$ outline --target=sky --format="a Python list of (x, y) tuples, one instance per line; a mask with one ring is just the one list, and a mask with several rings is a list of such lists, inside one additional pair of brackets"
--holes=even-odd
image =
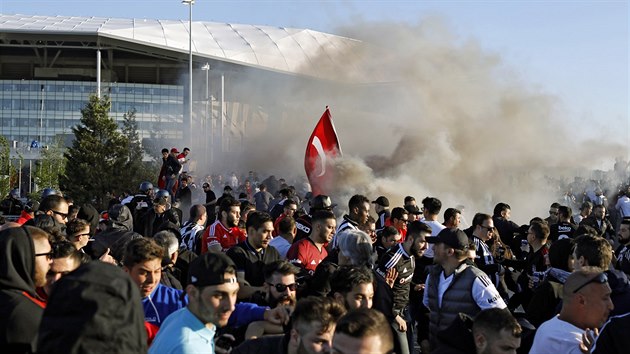
[[(498, 54), (517, 78), (536, 90), (557, 97), (567, 116), (567, 129), (572, 129), (581, 137), (593, 137), (595, 132), (625, 145), (630, 153), (629, 110), (629, 1), (525, 1), (521, 0), (469, 1), (333, 1), (211, 1), (197, 0), (193, 8), (193, 20), (302, 28), (334, 33), (341, 27), (370, 23), (416, 24), (431, 18), (440, 18), (462, 41), (475, 39), (487, 52)], [(17, 14), (135, 18), (176, 19), (188, 20), (188, 8), (177, 0), (84, 0), (80, 1), (58, 0), (37, 1), (29, 0), (0, 0), (0, 12), (4, 14)]]

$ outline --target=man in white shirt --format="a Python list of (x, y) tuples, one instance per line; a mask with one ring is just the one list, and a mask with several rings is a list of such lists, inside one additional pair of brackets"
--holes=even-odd
[[(439, 232), (446, 227), (438, 221), (439, 214), (441, 210), (442, 204), (440, 200), (436, 198), (432, 197), (427, 197), (422, 200), (423, 208), (423, 222), (432, 228), (432, 232), (431, 236), (437, 236)], [(431, 243), (425, 252), (424, 257), (432, 259), (434, 257), (433, 246)]]
[(297, 232), (296, 224), (295, 220), (291, 217), (284, 217), (278, 224), (279, 234), (270, 241), (269, 245), (273, 247), (277, 250), (280, 255), (281, 259), (286, 259), (286, 255), (294, 240)]
[(563, 305), (559, 315), (543, 323), (538, 329), (531, 349), (529, 354), (546, 353), (560, 353), (577, 354), (581, 353), (582, 335), (587, 333), (588, 337), (592, 337), (592, 330), (598, 329), (604, 324), (614, 307), (610, 297), (611, 291), (606, 274), (598, 267), (584, 267), (570, 274), (565, 283), (563, 289)]
[(622, 219), (623, 218), (630, 217), (630, 187), (627, 187), (627, 188), (623, 193), (618, 199), (616, 203), (615, 208), (620, 214)]

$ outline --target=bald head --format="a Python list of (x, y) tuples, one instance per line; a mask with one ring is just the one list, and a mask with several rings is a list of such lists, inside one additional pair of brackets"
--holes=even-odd
[(607, 319), (614, 307), (610, 296), (612, 291), (609, 285), (606, 275), (601, 268), (593, 267), (584, 267), (570, 274), (563, 287), (563, 303), (559, 319), (568, 322), (581, 329), (594, 328), (600, 328)]
[(563, 301), (568, 301), (579, 291), (586, 288), (591, 282), (597, 282), (595, 279), (604, 271), (600, 268), (587, 266), (573, 272), (569, 276), (565, 282), (563, 288)]

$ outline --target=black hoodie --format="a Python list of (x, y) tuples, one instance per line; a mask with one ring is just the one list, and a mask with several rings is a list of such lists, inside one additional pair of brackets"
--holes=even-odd
[(0, 347), (3, 353), (31, 353), (36, 351), (37, 333), (44, 309), (44, 304), (37, 295), (35, 291), (34, 276), (35, 269), (34, 244), (25, 227), (11, 228), (0, 232)]
[(56, 284), (48, 300), (48, 307), (44, 312), (39, 333), (38, 353), (146, 353), (147, 349), (146, 332), (144, 328), (144, 315), (138, 286), (118, 267), (98, 261), (93, 261), (62, 277)]

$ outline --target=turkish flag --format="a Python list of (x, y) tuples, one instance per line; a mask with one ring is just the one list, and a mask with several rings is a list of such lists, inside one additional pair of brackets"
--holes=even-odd
[(333, 171), (331, 161), (334, 157), (341, 156), (341, 150), (329, 109), (327, 107), (313, 131), (307, 144), (304, 163), (306, 174), (311, 185), (313, 196), (321, 194), (325, 194), (326, 190), (330, 190), (330, 184), (333, 178)]

